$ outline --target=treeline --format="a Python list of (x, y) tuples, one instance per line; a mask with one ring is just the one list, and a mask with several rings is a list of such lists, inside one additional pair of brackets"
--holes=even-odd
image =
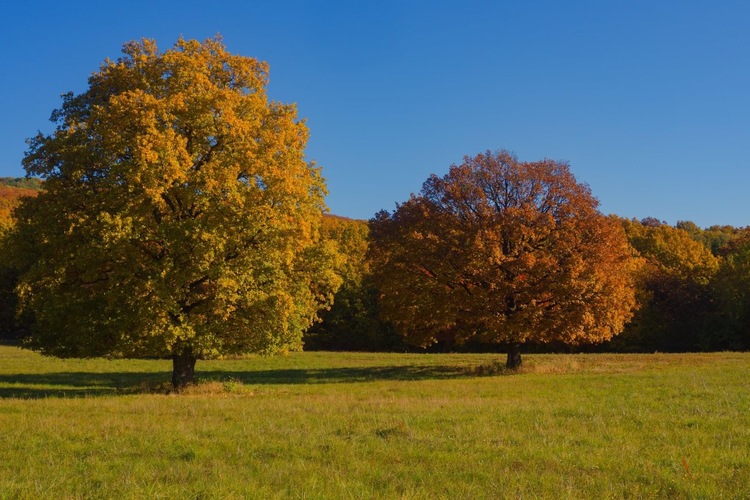
[[(750, 229), (730, 226), (714, 226), (704, 229), (689, 221), (681, 221), (673, 226), (654, 218), (639, 220), (620, 219), (634, 256), (638, 259), (638, 309), (622, 333), (605, 343), (572, 347), (561, 344), (527, 345), (526, 350), (548, 351), (573, 350), (608, 352), (667, 352), (741, 350), (750, 349)], [(389, 351), (423, 350), (407, 343), (391, 324), (381, 319), (378, 300), (379, 291), (373, 278), (367, 253), (370, 241), (369, 222), (334, 216), (325, 216), (323, 226), (324, 236), (336, 243), (343, 257), (339, 272), (344, 281), (330, 309), (321, 313), (321, 320), (307, 331), (304, 340), (306, 350)], [(24, 327), (15, 317), (14, 271), (0, 264), (0, 335), (6, 338), (22, 336)], [(21, 197), (36, 195), (42, 184), (38, 179), (0, 178), (0, 232), (10, 224), (11, 211)], [(457, 345), (446, 337), (427, 349), (434, 351), (468, 350), (473, 351), (503, 350), (502, 346), (473, 342)]]
[(600, 348), (610, 350), (628, 352), (647, 352), (656, 351), (673, 352), (696, 351), (745, 350), (750, 348), (750, 252), (750, 228), (739, 229), (729, 226), (713, 226), (707, 229), (701, 229), (691, 222), (680, 221), (673, 227), (652, 218), (640, 221), (622, 220), (623, 226), (631, 246), (643, 260), (638, 279), (640, 308), (622, 333)]
[(3, 258), (0, 264), (0, 338), (17, 338), (25, 332), (25, 322), (17, 319), (15, 314), (17, 299), (14, 289), (17, 278), (17, 272), (8, 266), (6, 260), (7, 251), (4, 247), (4, 234), (11, 225), (12, 221), (11, 217), (12, 211), (20, 202), (21, 198), (28, 196), (35, 196), (41, 188), (42, 180), (35, 178), (23, 178), (1, 177), (0, 182), (0, 254)]
[[(703, 230), (690, 221), (680, 221), (673, 227), (652, 217), (640, 220), (619, 219), (638, 262), (638, 309), (622, 333), (605, 343), (572, 347), (561, 344), (527, 345), (525, 350), (548, 351), (570, 350), (608, 352), (682, 352), (750, 349), (750, 229), (727, 226), (713, 226)], [(337, 242), (346, 259), (342, 274), (344, 283), (336, 296), (332, 308), (322, 313), (322, 321), (311, 328), (305, 336), (305, 348), (309, 350), (341, 350), (390, 351), (421, 350), (407, 344), (390, 324), (379, 319), (378, 288), (374, 285), (367, 257), (369, 231), (368, 222), (329, 216), (324, 221), (325, 236)], [(447, 338), (428, 348), (432, 351), (448, 351), (455, 350), (486, 351), (503, 350), (503, 346), (475, 343), (456, 345)]]
[(43, 182), (41, 179), (32, 177), (24, 177), (20, 178), (12, 177), (0, 177), (0, 187), (4, 186), (8, 187), (24, 189), (37, 191), (41, 189)]

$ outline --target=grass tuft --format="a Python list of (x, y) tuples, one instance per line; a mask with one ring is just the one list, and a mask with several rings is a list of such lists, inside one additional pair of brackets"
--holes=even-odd
[(157, 380), (144, 380), (139, 383), (131, 386), (117, 388), (117, 392), (123, 394), (129, 394), (133, 395), (140, 394), (162, 394), (167, 395), (173, 393), (173, 387), (171, 383)]
[(386, 439), (409, 437), (410, 434), (404, 422), (400, 422), (395, 425), (375, 430), (375, 435), (379, 438), (388, 440)]
[(466, 368), (465, 371), (469, 376), (488, 376), (501, 375), (507, 372), (506, 365), (497, 360), (493, 360), (486, 363)]
[(472, 366), (465, 369), (465, 373), (470, 376), (484, 377), (489, 376), (510, 375), (522, 373), (529, 371), (523, 367), (512, 369), (507, 368), (506, 363), (499, 360), (492, 360), (476, 366)]
[(228, 377), (222, 380), (209, 379), (199, 379), (197, 383), (189, 385), (177, 391), (171, 390), (170, 394), (190, 396), (253, 396), (254, 393), (251, 387), (244, 384), (243, 382), (232, 377)]

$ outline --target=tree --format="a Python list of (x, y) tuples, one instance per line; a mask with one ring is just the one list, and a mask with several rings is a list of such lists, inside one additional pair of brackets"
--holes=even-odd
[(728, 225), (720, 226), (717, 225), (704, 229), (699, 228), (696, 224), (691, 221), (678, 221), (675, 226), (677, 229), (681, 229), (685, 231), (695, 240), (701, 243), (711, 250), (714, 255), (718, 255), (722, 254), (722, 249), (728, 245), (732, 239), (738, 236), (740, 232), (737, 228)]
[(16, 317), (17, 298), (14, 291), (19, 273), (8, 259), (9, 252), (8, 235), (13, 224), (11, 213), (24, 196), (36, 196), (41, 186), (39, 179), (9, 178), (0, 178), (0, 338), (16, 338), (21, 335), (24, 329), (24, 321)]
[(172, 49), (160, 53), (152, 40), (125, 43), (122, 59), (106, 61), (89, 79), (89, 87), (82, 95), (65, 94), (62, 108), (51, 114), (57, 130), (33, 138), (23, 162), (28, 175), (43, 177), (45, 190), (33, 199), (27, 197), (16, 211), (15, 256), (29, 267), (17, 285), (22, 309), (34, 313), (28, 347), (55, 356), (165, 357), (173, 360), (173, 385), (178, 388), (193, 381), (196, 359), (251, 352), (272, 353), (301, 347), (301, 333), (315, 320), (317, 311), (328, 305), (340, 280), (333, 271), (334, 252), (319, 236), (326, 187), (319, 168), (305, 161), (303, 152), (309, 133), (293, 106), (267, 100), (268, 65), (255, 59), (229, 54), (219, 37), (202, 42), (180, 39)]
[(0, 224), (0, 256), (2, 256), (0, 263), (0, 338), (4, 338), (15, 335), (17, 328), (17, 324), (15, 316), (15, 312), (17, 300), (14, 291), (17, 275), (7, 262), (7, 252), (5, 248), (7, 244), (6, 227)]
[(710, 347), (716, 350), (750, 350), (750, 228), (736, 230), (735, 236), (722, 247), (723, 258), (711, 284), (711, 290), (716, 302), (716, 311), (711, 323), (713, 338)]
[(620, 337), (613, 341), (615, 348), (640, 351), (685, 351), (706, 350), (711, 342), (711, 328), (708, 321), (714, 304), (710, 283), (718, 268), (720, 261), (711, 253), (710, 246), (696, 241), (686, 229), (675, 228), (665, 224), (654, 225), (636, 221), (621, 220), (629, 242), (644, 262), (639, 274), (639, 300), (642, 306)]
[(371, 222), (373, 272), (381, 291), (383, 313), (410, 342), (426, 346), (448, 336), (458, 344), (472, 339), (508, 345), (508, 368), (521, 365), (521, 343), (561, 341), (573, 344), (603, 341), (617, 334), (631, 315), (635, 304), (631, 255), (621, 226), (613, 219), (601, 215), (588, 187), (575, 181), (566, 164), (550, 160), (523, 163), (506, 151), (488, 152), (452, 166), (445, 177), (432, 176), (424, 183), (421, 193), (398, 206), (394, 213), (380, 212)]
[(380, 319), (378, 314), (377, 291), (373, 283), (369, 263), (366, 258), (369, 241), (369, 230), (367, 222), (328, 215), (323, 220), (323, 236), (336, 244), (342, 259), (339, 269), (342, 285), (335, 295), (333, 304), (330, 309), (321, 313), (321, 321), (310, 328), (306, 333), (304, 339), (306, 349), (313, 349), (359, 351), (368, 350), (373, 351), (391, 350), (401, 347), (401, 340), (390, 325)]

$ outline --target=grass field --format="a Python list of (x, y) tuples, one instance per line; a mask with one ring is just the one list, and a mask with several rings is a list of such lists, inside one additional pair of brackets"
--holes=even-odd
[(458, 355), (299, 353), (287, 357), (198, 362), (202, 383), (184, 395), (164, 394), (171, 364), (165, 361), (55, 360), (11, 347), (0, 347), (0, 498), (354, 498), (371, 497), (394, 498), (750, 498), (750, 353), (619, 355), (528, 355), (521, 374), (492, 374), (493, 355)]

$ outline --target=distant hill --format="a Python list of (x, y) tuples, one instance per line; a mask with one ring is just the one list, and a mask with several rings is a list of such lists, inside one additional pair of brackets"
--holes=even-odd
[(42, 180), (33, 178), (16, 178), (4, 177), (0, 179), (0, 228), (7, 226), (10, 222), (10, 215), (13, 208), (17, 205), (22, 197), (29, 196), (36, 196), (42, 186)]
[(335, 220), (340, 221), (346, 223), (346, 222), (361, 223), (366, 223), (367, 221), (363, 219), (354, 219), (349, 217), (328, 213), (323, 213), (323, 217), (330, 220)]
[(9, 177), (0, 177), (0, 186), (34, 190), (38, 190), (42, 189), (43, 181), (37, 178), (27, 178), (23, 177), (19, 178)]

